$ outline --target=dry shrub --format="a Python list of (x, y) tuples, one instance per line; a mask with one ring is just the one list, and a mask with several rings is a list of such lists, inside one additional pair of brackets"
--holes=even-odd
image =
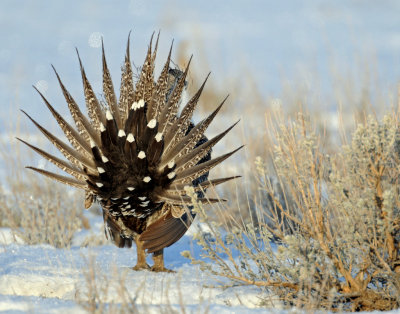
[(81, 197), (76, 197), (75, 193), (71, 191), (66, 191), (65, 188), (37, 176), (32, 176), (34, 182), (28, 182), (20, 183), (11, 189), (11, 195), (3, 196), (0, 202), (1, 210), (7, 219), (7, 223), (15, 235), (22, 239), (25, 244), (49, 244), (55, 247), (60, 248), (69, 247), (76, 231), (85, 227), (89, 227), (88, 222), (82, 214), (82, 201)]
[[(193, 305), (186, 302), (181, 285), (181, 277), (178, 275), (166, 280), (161, 280), (155, 291), (153, 285), (148, 283), (151, 278), (147, 278), (138, 273), (134, 283), (131, 282), (136, 275), (132, 273), (132, 269), (128, 268), (122, 269), (115, 266), (106, 272), (100, 268), (94, 256), (90, 256), (86, 261), (86, 264), (83, 270), (84, 281), (76, 286), (75, 301), (85, 310), (90, 313), (160, 313), (164, 314), (187, 313), (209, 313), (207, 300), (200, 300), (198, 305), (193, 312)], [(158, 299), (162, 294), (164, 302), (159, 303)]]
[(207, 225), (212, 235), (211, 239), (200, 234), (196, 237), (203, 249), (202, 256), (208, 259), (197, 259), (184, 252), (194, 263), (200, 263), (203, 269), (217, 276), (228, 278), (234, 284), (255, 285), (275, 294), (288, 305), (311, 309), (344, 310), (388, 310), (398, 308), (400, 304), (400, 227), (399, 180), (400, 176), (399, 157), (400, 149), (399, 114), (386, 115), (381, 122), (371, 116), (358, 126), (349, 145), (344, 145), (339, 153), (330, 156), (324, 152), (323, 137), (317, 135), (311, 122), (302, 113), (295, 120), (288, 120), (279, 115), (269, 120), (273, 165), (269, 168), (261, 157), (256, 158), (258, 194), (253, 196), (257, 222), (246, 224), (235, 216), (228, 220), (225, 214), (223, 223), (212, 223), (208, 218), (208, 213), (192, 194), (195, 208), (202, 222)]
[[(134, 299), (132, 299), (123, 276), (117, 273), (116, 267), (111, 273), (104, 273), (96, 263), (95, 259), (92, 255), (86, 262), (88, 266), (83, 269), (84, 281), (84, 285), (76, 288), (76, 302), (85, 310), (90, 313), (139, 313), (139, 312)], [(119, 303), (113, 302), (109, 300), (110, 290), (118, 294)], [(113, 277), (118, 279), (113, 281)]]
[(20, 238), (27, 244), (49, 244), (58, 248), (69, 247), (75, 232), (80, 229), (89, 227), (89, 222), (83, 215), (83, 195), (58, 183), (37, 175), (23, 167), (28, 164), (32, 164), (33, 156), (29, 155), (25, 156), (20, 151), (16, 139), (10, 136), (6, 143), (2, 142), (2, 161), (5, 165), (6, 173), (6, 180), (0, 193), (0, 225), (4, 227), (10, 227), (14, 235)]

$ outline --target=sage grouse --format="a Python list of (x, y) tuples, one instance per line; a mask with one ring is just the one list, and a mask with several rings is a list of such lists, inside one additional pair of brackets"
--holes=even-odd
[(179, 106), (185, 86), (190, 60), (184, 72), (170, 68), (172, 45), (166, 62), (158, 79), (154, 81), (154, 71), (158, 42), (158, 36), (153, 52), (152, 47), (152, 36), (145, 60), (136, 83), (130, 59), (129, 46), (129, 36), (122, 73), (119, 101), (115, 92), (102, 46), (103, 91), (104, 102), (97, 98), (87, 78), (78, 53), (88, 118), (85, 116), (63, 84), (57, 71), (53, 68), (75, 124), (75, 128), (61, 116), (38, 90), (37, 91), (63, 131), (71, 146), (52, 134), (23, 111), (24, 113), (47, 138), (65, 157), (68, 161), (56, 157), (24, 141), (20, 140), (43, 157), (73, 177), (61, 175), (34, 167), (26, 167), (68, 185), (82, 189), (86, 191), (85, 207), (89, 208), (94, 201), (98, 201), (102, 206), (106, 235), (119, 247), (131, 247), (133, 240), (137, 244), (137, 264), (134, 269), (150, 269), (146, 262), (146, 251), (153, 254), (154, 264), (151, 271), (166, 271), (163, 259), (163, 249), (178, 241), (186, 231), (194, 217), (190, 210), (191, 199), (185, 192), (185, 186), (194, 186), (199, 202), (215, 202), (219, 200), (206, 198), (203, 193), (206, 188), (236, 178), (232, 177), (208, 180), (208, 171), (223, 161), (242, 147), (214, 159), (210, 157), (211, 148), (229, 132), (236, 123), (220, 134), (209, 140), (203, 134), (220, 110), (225, 100), (206, 118), (196, 125), (191, 122), (191, 118), (208, 77), (178, 115)]

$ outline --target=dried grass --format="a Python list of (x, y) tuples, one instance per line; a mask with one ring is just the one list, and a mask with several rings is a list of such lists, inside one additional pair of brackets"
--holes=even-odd
[[(140, 284), (136, 284), (134, 289), (127, 283), (128, 273), (132, 271), (129, 267), (122, 271), (114, 267), (110, 271), (106, 273), (96, 265), (95, 256), (91, 256), (87, 260), (85, 269), (83, 270), (84, 280), (83, 286), (76, 286), (75, 300), (83, 309), (90, 313), (161, 313), (165, 314), (180, 313), (209, 313), (207, 300), (200, 299), (198, 305), (193, 311), (193, 305), (189, 306), (183, 296), (184, 294), (181, 289), (181, 278), (177, 274), (177, 278), (162, 280), (157, 287), (155, 292), (153, 285), (148, 283), (145, 278)], [(151, 299), (161, 297), (163, 304), (158, 304)], [(178, 299), (176, 303), (176, 294), (178, 294)]]

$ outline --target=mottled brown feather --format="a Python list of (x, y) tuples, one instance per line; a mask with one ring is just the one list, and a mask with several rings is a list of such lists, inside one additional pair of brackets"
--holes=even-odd
[(127, 43), (125, 59), (124, 65), (122, 69), (119, 104), (120, 112), (122, 121), (126, 121), (129, 111), (131, 105), (132, 105), (134, 98), (134, 89), (133, 74), (131, 62), (130, 57), (130, 34), (129, 32)]
[(21, 110), (35, 125), (49, 140), (69, 161), (77, 166), (81, 166), (81, 164), (90, 169), (94, 172), (94, 165), (93, 161), (87, 158), (78, 152), (74, 150), (64, 142), (60, 140), (49, 132), (43, 127), (35, 121), (32, 117), (28, 115), (25, 111)]
[(100, 124), (105, 122), (105, 116), (102, 109), (100, 104), (86, 75), (78, 50), (76, 49), (79, 62), (82, 80), (85, 97), (86, 106), (87, 106), (88, 115), (93, 125), (94, 129), (99, 130), (100, 128)]
[(30, 144), (23, 140), (17, 137), (17, 139), (29, 147), (47, 160), (49, 161), (65, 172), (73, 176), (77, 179), (81, 181), (85, 181), (86, 177), (85, 173), (81, 170), (73, 165), (57, 157), (46, 152), (35, 146)]
[(110, 72), (108, 68), (106, 59), (105, 55), (103, 39), (102, 41), (102, 55), (103, 77), (103, 92), (108, 106), (116, 120), (117, 124), (117, 128), (119, 128), (122, 124), (120, 117), (119, 109), (118, 107), (117, 100)]
[(168, 152), (170, 148), (174, 147), (178, 141), (179, 141), (184, 137), (189, 125), (194, 111), (198, 103), (198, 101), (201, 95), (207, 81), (209, 77), (210, 73), (209, 73), (201, 86), (194, 96), (190, 99), (183, 109), (178, 119), (170, 128), (166, 133), (165, 138), (165, 152)]
[(39, 173), (52, 179), (60, 182), (77, 188), (83, 189), (87, 186), (84, 182), (68, 177), (57, 174), (41, 169), (34, 167), (28, 166), (25, 168), (33, 170)]
[(90, 149), (89, 145), (71, 125), (65, 121), (65, 120), (51, 105), (39, 90), (35, 87), (34, 87), (41, 97), (61, 128), (68, 140), (71, 144), (76, 150), (84, 155), (88, 158), (90, 158)]

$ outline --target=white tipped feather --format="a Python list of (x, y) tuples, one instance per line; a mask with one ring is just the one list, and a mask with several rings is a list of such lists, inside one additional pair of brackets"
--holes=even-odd
[(140, 151), (138, 155), (139, 160), (140, 159), (144, 159), (146, 156), (145, 152), (144, 151)]
[(127, 135), (125, 133), (124, 130), (120, 129), (118, 133), (118, 137), (123, 137)]
[(105, 173), (105, 172), (104, 168), (100, 167), (97, 167), (98, 172), (101, 174), (101, 173)]
[(151, 177), (147, 176), (143, 178), (143, 182), (147, 183), (151, 181)]
[(107, 157), (103, 156), (101, 157), (103, 162), (103, 163), (107, 163), (109, 161)]
[(107, 109), (106, 114), (106, 119), (109, 120), (113, 120), (113, 117), (109, 109), (108, 111)]
[(152, 129), (155, 127), (157, 122), (156, 119), (154, 119), (150, 120), (151, 121), (147, 124), (147, 128), (148, 127)]
[(156, 141), (159, 142), (162, 140), (163, 134), (164, 133), (158, 132), (155, 137)]
[(96, 182), (96, 185), (99, 187), (103, 187), (103, 183), (99, 182)]
[(130, 143), (134, 142), (135, 138), (134, 140), (134, 137), (132, 133), (129, 133), (127, 137), (127, 141)]
[(100, 123), (100, 131), (103, 132), (106, 130), (104, 125), (102, 124), (104, 123)]
[(171, 172), (166, 176), (170, 179), (173, 179), (176, 175), (176, 173), (175, 172)]

